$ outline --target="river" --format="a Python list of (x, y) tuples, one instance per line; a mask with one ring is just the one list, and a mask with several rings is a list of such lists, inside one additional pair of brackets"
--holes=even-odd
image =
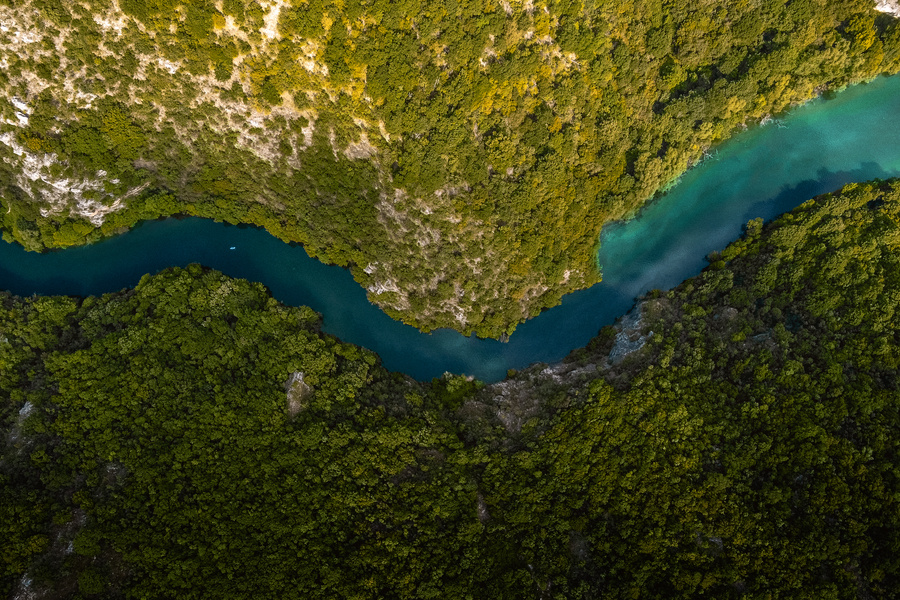
[(557, 360), (591, 340), (598, 330), (626, 312), (638, 296), (653, 288), (668, 289), (703, 270), (706, 256), (738, 237), (745, 222), (756, 217), (771, 219), (815, 195), (837, 189), (847, 182), (900, 176), (900, 75), (847, 89), (829, 100), (817, 99), (764, 126), (751, 128), (719, 146), (706, 161), (687, 172), (677, 185), (648, 205), (635, 220), (605, 226), (598, 257), (604, 280), (596, 286), (565, 296), (562, 304), (519, 326), (507, 343), (464, 336), (448, 329), (425, 334), (392, 319), (367, 301), (364, 291), (343, 268), (326, 266), (308, 257), (302, 247), (285, 244), (258, 228), (223, 224), (196, 218), (145, 222), (126, 234), (91, 245), (43, 254), (25, 252), (20, 245), (0, 243), (0, 288), (20, 295), (43, 294), (92, 295), (134, 286), (143, 274), (198, 262), (233, 276), (263, 282), (277, 299), (291, 305), (305, 304), (323, 314), (323, 330), (344, 340), (376, 351), (387, 368), (424, 380), (449, 372), (473, 375), (489, 383), (504, 378), (508, 369)]

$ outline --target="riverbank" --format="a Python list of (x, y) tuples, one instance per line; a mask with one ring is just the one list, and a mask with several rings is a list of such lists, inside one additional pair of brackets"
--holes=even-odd
[(611, 224), (605, 229), (597, 259), (604, 265), (602, 284), (563, 297), (562, 304), (521, 325), (507, 343), (464, 336), (444, 328), (427, 335), (394, 320), (369, 302), (364, 291), (347, 271), (310, 259), (302, 247), (288, 245), (260, 229), (235, 227), (200, 219), (147, 222), (127, 234), (90, 245), (39, 256), (12, 244), (0, 244), (0, 288), (25, 296), (35, 293), (97, 295), (135, 285), (143, 274), (199, 261), (232, 276), (263, 282), (281, 302), (308, 305), (324, 315), (323, 328), (343, 340), (375, 350), (383, 359), (386, 367), (424, 381), (448, 372), (470, 374), (488, 382), (501, 380), (509, 369), (522, 369), (535, 362), (555, 363), (594, 337), (599, 329), (629, 311), (635, 299), (653, 288), (668, 289), (704, 269), (707, 254), (720, 250), (740, 235), (743, 225), (755, 218), (771, 219), (818, 194), (839, 188), (846, 183), (900, 175), (900, 124), (894, 117), (900, 110), (900, 78), (893, 77), (848, 89), (828, 101), (817, 100), (786, 115), (783, 128), (765, 127), (750, 130), (719, 147), (719, 161), (706, 163), (686, 173), (680, 185), (647, 207), (640, 217), (626, 224)]

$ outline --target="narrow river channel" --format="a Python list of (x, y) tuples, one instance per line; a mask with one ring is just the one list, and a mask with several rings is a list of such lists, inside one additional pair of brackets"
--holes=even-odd
[(258, 228), (230, 226), (201, 219), (174, 219), (144, 223), (127, 234), (92, 245), (44, 254), (27, 253), (18, 245), (0, 243), (0, 287), (16, 294), (100, 294), (134, 286), (143, 274), (198, 262), (233, 276), (263, 282), (282, 303), (308, 305), (324, 315), (323, 330), (379, 353), (386, 367), (425, 380), (448, 371), (473, 375), (490, 383), (503, 378), (508, 369), (561, 359), (627, 311), (638, 296), (653, 288), (667, 289), (703, 270), (706, 256), (737, 238), (747, 220), (760, 217), (768, 220), (818, 194), (837, 189), (847, 182), (900, 176), (900, 75), (848, 89), (829, 100), (816, 100), (767, 125), (734, 136), (630, 222), (610, 224), (603, 231), (598, 259), (603, 271), (603, 283), (565, 297), (562, 304), (519, 326), (508, 343), (468, 338), (448, 329), (425, 334), (390, 318), (367, 301), (364, 290), (342, 268), (326, 266), (308, 257), (301, 247), (285, 244)]

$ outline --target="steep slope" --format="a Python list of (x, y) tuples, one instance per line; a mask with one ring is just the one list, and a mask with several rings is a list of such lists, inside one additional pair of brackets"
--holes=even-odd
[(642, 2), (507, 2), (331, 4), (322, 0), (271, 1), (88, 0), (79, 4), (49, 0), (0, 1), (0, 80), (7, 102), (0, 102), (0, 224), (6, 237), (35, 250), (76, 244), (119, 231), (141, 219), (183, 213), (262, 225), (282, 239), (302, 242), (311, 256), (350, 267), (373, 301), (395, 317), (425, 329), (445, 327), (497, 337), (567, 293), (598, 281), (594, 250), (603, 222), (627, 215), (735, 130), (823, 92), (899, 69), (900, 32), (894, 19), (861, 0)]

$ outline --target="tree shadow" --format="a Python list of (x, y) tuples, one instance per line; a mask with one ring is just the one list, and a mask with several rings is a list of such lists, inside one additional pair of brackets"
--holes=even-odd
[(804, 180), (792, 186), (783, 186), (777, 195), (768, 199), (756, 202), (748, 206), (744, 213), (744, 222), (760, 217), (767, 221), (771, 221), (779, 216), (792, 210), (807, 200), (823, 194), (838, 191), (847, 184), (856, 182), (860, 183), (875, 180), (882, 180), (900, 177), (900, 171), (886, 171), (878, 164), (874, 162), (866, 162), (861, 164), (859, 168), (851, 170), (831, 171), (823, 168), (818, 170), (816, 179)]

